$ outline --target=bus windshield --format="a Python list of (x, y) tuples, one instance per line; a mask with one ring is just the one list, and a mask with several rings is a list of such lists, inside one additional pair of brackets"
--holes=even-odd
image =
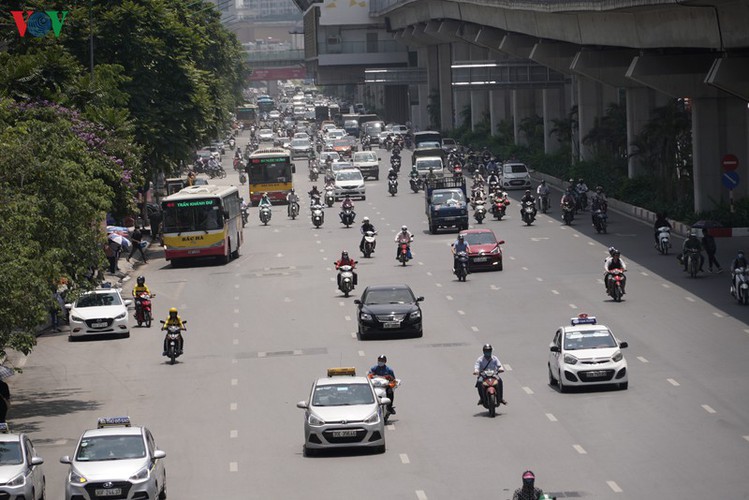
[(285, 183), (291, 181), (291, 168), (289, 160), (284, 158), (251, 158), (249, 162), (249, 178), (251, 183)]
[(163, 229), (165, 233), (173, 232), (206, 231), (222, 229), (224, 226), (224, 218), (222, 213), (219, 199), (215, 198), (201, 199), (178, 201), (167, 201), (163, 202), (164, 217), (163, 222)]

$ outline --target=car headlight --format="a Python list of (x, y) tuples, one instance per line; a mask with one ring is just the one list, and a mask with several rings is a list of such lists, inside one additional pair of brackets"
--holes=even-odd
[(372, 321), (372, 316), (371, 314), (362, 312), (360, 315), (360, 319), (364, 321)]
[(83, 322), (84, 321), (83, 318), (80, 317), (75, 315), (71, 315), (70, 317), (71, 321), (79, 322)]
[(21, 473), (6, 483), (7, 486), (13, 487), (17, 487), (25, 485), (26, 480), (25, 479), (25, 474)]
[(364, 421), (365, 424), (374, 424), (378, 423), (380, 419), (379, 412), (380, 411), (375, 411), (373, 414), (366, 419)]
[(410, 313), (410, 318), (413, 319), (417, 319), (421, 318), (421, 311), (417, 309), (417, 310)]
[(622, 360), (623, 359), (623, 355), (621, 351), (617, 351), (611, 358), (613, 362), (618, 362)]
[(69, 475), (69, 482), (72, 484), (77, 484), (79, 485), (87, 483), (87, 479), (76, 471), (72, 469)]
[(148, 479), (149, 475), (150, 472), (148, 467), (144, 467), (134, 474), (128, 478), (132, 481), (141, 481), (147, 479)]
[(577, 364), (578, 360), (577, 358), (569, 354), (565, 354), (563, 359), (566, 364), (574, 365)]
[(113, 319), (117, 320), (121, 320), (126, 318), (127, 316), (127, 312), (124, 312), (118, 315)]
[(310, 413), (308, 419), (308, 421), (309, 425), (314, 426), (320, 426), (325, 425), (325, 421), (321, 419)]
[(499, 254), (500, 252), (501, 251), (499, 246), (497, 246), (493, 249), (492, 249), (490, 253), (493, 254)]

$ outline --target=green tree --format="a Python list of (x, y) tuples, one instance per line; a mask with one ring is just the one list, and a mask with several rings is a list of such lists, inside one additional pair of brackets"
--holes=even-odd
[(543, 151), (544, 145), (544, 135), (543, 118), (537, 115), (524, 118), (520, 123), (518, 127), (519, 131), (525, 136), (528, 148), (532, 151)]
[(441, 130), (441, 108), (440, 95), (438, 91), (434, 90), (428, 95), (428, 101), (427, 110), (430, 123), (429, 127), (434, 130)]
[(605, 115), (600, 117), (595, 117), (594, 126), (583, 139), (583, 143), (592, 147), (595, 155), (601, 159), (612, 160), (616, 163), (621, 164), (626, 161), (627, 155), (627, 131), (626, 104), (611, 103), (608, 107)]

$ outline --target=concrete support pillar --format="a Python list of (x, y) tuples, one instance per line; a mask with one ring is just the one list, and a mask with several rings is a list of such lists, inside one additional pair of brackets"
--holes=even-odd
[[(471, 120), (471, 129), (474, 130), (477, 124), (481, 123), (485, 116), (489, 114), (489, 90), (474, 90), (470, 92)], [(489, 59), (489, 53), (488, 49), (474, 45), (469, 45), (469, 53), (471, 61), (485, 61)]]
[(496, 135), (499, 123), (507, 119), (511, 116), (511, 105), (510, 100), (511, 92), (504, 90), (493, 90), (489, 92), (489, 106), (491, 134)]
[(424, 49), (426, 53), (427, 80), (426, 91), (422, 93), (422, 86), (420, 86), (420, 107), (422, 107), (424, 115), (426, 119), (417, 125), (421, 126), (420, 130), (426, 130), (432, 128), (438, 128), (436, 123), (431, 123), (430, 113), (429, 115), (428, 107), (433, 104), (430, 98), (433, 95), (439, 95), (440, 91), (440, 82), (439, 45), (429, 45)]
[(428, 110), (427, 106), (429, 103), (429, 89), (428, 85), (418, 85), (417, 89), (418, 95), (418, 105), (412, 107), (412, 115), (411, 122), (414, 127), (418, 126), (419, 130), (428, 130), (430, 127)]
[(578, 76), (577, 80), (578, 100), (578, 117), (580, 149), (580, 160), (585, 161), (593, 158), (593, 152), (589, 147), (584, 144), (584, 140), (587, 135), (594, 126), (596, 117), (604, 116), (603, 115), (610, 102), (618, 102), (618, 92), (616, 88), (597, 82), (585, 77)]
[(279, 89), (278, 80), (268, 80), (267, 83), (268, 94), (272, 96), (274, 96), (278, 95), (279, 91)]
[(740, 181), (739, 186), (734, 192), (735, 199), (746, 195), (747, 191), (747, 135), (747, 102), (736, 98), (724, 98), (697, 98), (692, 101), (692, 124), (694, 199), (696, 212), (712, 209), (715, 205), (713, 201), (728, 201), (729, 191), (723, 187), (721, 181), (722, 172), (721, 159), (725, 154), (731, 153), (738, 156)]
[(545, 154), (555, 154), (559, 149), (561, 144), (557, 136), (550, 133), (554, 128), (554, 121), (563, 118), (565, 110), (564, 101), (564, 87), (557, 88), (549, 88), (542, 91), (544, 138), (544, 150)]
[[(454, 127), (459, 127), (464, 125), (464, 113), (466, 109), (470, 109), (471, 103), (471, 95), (470, 91), (453, 89), (453, 100), (454, 110), (453, 123)], [(455, 42), (450, 44), (452, 48), (452, 62), (465, 62), (470, 60), (470, 48), (469, 44), (462, 42)], [(471, 124), (472, 120), (468, 123)]]
[(527, 138), (519, 131), (519, 126), (523, 119), (535, 115), (535, 89), (516, 89), (512, 91), (512, 109), (514, 128), (514, 140), (516, 145), (523, 145), (527, 144)]
[(649, 120), (650, 116), (650, 112), (653, 107), (653, 99), (655, 92), (650, 89), (642, 87), (635, 88), (626, 88), (626, 95), (627, 132), (628, 164), (628, 177), (633, 178), (642, 173), (641, 157), (636, 154), (638, 151), (637, 147), (633, 145), (638, 135)]
[(439, 71), (439, 86), (440, 126), (441, 130), (448, 131), (453, 130), (453, 101), (452, 82), (451, 61), (452, 61), (450, 44), (440, 44), (438, 47)]

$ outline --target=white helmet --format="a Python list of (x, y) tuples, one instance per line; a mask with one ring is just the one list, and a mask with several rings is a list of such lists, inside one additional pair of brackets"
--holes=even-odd
[(369, 222), (369, 217), (365, 217), (367, 216), (363, 217), (362, 222), (365, 223)]
[(405, 232), (408, 230), (407, 226), (405, 225), (404, 224), (401, 228), (402, 231)]

